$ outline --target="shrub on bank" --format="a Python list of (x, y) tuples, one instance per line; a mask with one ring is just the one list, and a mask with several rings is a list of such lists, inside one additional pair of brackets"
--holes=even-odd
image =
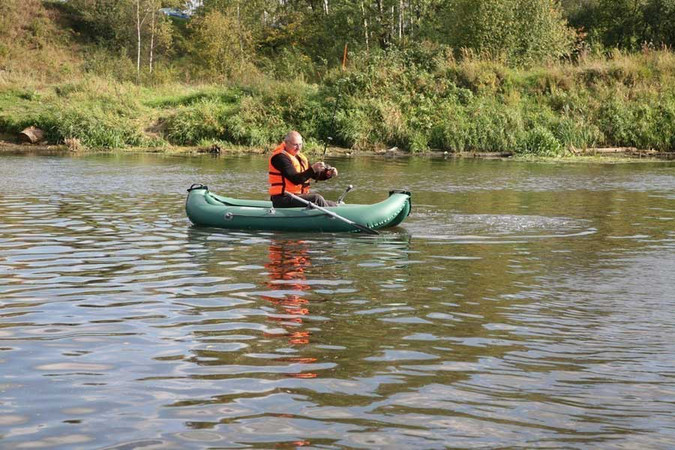
[(67, 139), (77, 138), (87, 148), (119, 148), (142, 145), (146, 142), (141, 132), (132, 119), (119, 114), (110, 114), (100, 107), (90, 107), (85, 111), (75, 107), (68, 107), (52, 112), (45, 112), (39, 119), (39, 123), (55, 141), (63, 142)]
[(264, 147), (276, 142), (290, 129), (302, 130), (309, 137), (320, 131), (325, 121), (325, 111), (313, 86), (300, 82), (288, 83), (271, 82), (270, 84), (252, 87), (222, 88), (208, 97), (171, 109), (167, 109), (166, 130), (166, 137), (171, 144), (195, 145), (204, 140), (217, 140), (238, 145)]
[(319, 144), (331, 137), (334, 145), (364, 149), (396, 147), (413, 152), (431, 149), (454, 151), (510, 151), (539, 155), (561, 155), (569, 149), (605, 146), (629, 146), (667, 150), (675, 150), (675, 57), (670, 51), (654, 51), (631, 55), (615, 53), (606, 58), (584, 57), (577, 62), (524, 69), (509, 68), (497, 62), (466, 58), (460, 61), (438, 49), (422, 49), (374, 54), (355, 58), (354, 69), (330, 72), (318, 86), (300, 81), (277, 81), (256, 77), (246, 84), (193, 86), (176, 84), (142, 88), (134, 84), (93, 77), (46, 87), (21, 85), (16, 82), (0, 84), (0, 131), (15, 133), (33, 124), (46, 129), (53, 143), (76, 137), (87, 147), (119, 147), (153, 144), (199, 145), (210, 141), (257, 147), (271, 147), (290, 129), (299, 129), (308, 140)]

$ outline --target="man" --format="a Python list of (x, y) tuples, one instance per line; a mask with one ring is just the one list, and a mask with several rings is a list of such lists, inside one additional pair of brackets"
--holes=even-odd
[(321, 207), (336, 206), (335, 202), (325, 200), (321, 195), (309, 193), (309, 179), (326, 180), (337, 176), (339, 172), (335, 168), (326, 166), (325, 162), (317, 162), (311, 165), (305, 156), (300, 152), (303, 145), (303, 139), (299, 132), (291, 131), (286, 135), (284, 140), (274, 151), (269, 160), (269, 192), (274, 208), (301, 207), (306, 205), (290, 197), (287, 193), (292, 193)]

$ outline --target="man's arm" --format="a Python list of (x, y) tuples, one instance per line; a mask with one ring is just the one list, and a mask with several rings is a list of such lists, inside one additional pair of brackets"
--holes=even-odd
[(316, 179), (315, 173), (311, 166), (306, 170), (302, 172), (297, 171), (290, 160), (281, 154), (278, 154), (271, 158), (271, 165), (281, 173), (283, 177), (288, 179), (294, 184), (302, 184), (311, 178)]

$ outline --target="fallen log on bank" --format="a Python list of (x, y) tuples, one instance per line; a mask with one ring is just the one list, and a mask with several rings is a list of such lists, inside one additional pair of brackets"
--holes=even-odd
[(19, 134), (19, 138), (21, 142), (35, 144), (39, 143), (45, 140), (45, 133), (43, 130), (33, 126), (23, 129)]

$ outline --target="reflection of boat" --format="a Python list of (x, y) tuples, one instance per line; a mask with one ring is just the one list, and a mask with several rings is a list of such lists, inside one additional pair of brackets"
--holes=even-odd
[[(271, 201), (253, 200), (244, 200), (221, 196), (211, 193), (205, 185), (193, 185), (188, 191), (186, 210), (189, 219), (196, 225), (224, 228), (284, 231), (315, 231), (334, 232), (357, 231), (353, 225), (333, 217), (318, 209), (304, 208), (273, 208)], [(397, 226), (409, 215), (411, 208), (410, 192), (401, 191), (390, 191), (389, 196), (386, 200), (370, 205), (347, 204), (326, 209), (344, 218), (364, 226), (375, 229)]]

